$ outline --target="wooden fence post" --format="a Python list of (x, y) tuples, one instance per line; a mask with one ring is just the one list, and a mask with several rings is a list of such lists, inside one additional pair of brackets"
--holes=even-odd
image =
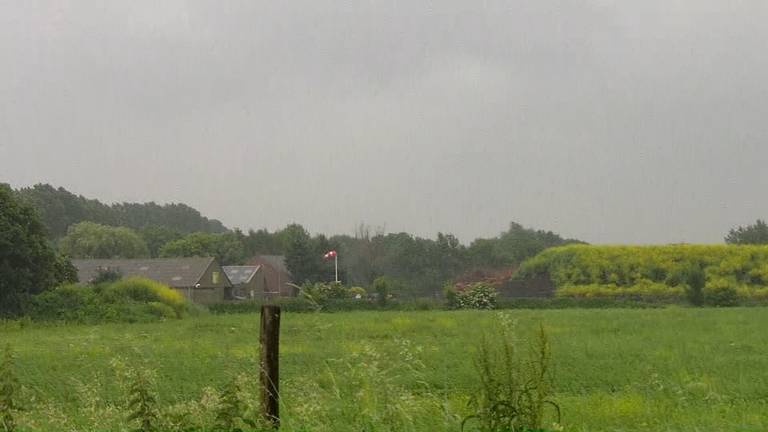
[(279, 428), (279, 345), (280, 323), (280, 307), (272, 305), (261, 305), (260, 339), (260, 364), (261, 402), (262, 414), (265, 420), (272, 423), (275, 428)]

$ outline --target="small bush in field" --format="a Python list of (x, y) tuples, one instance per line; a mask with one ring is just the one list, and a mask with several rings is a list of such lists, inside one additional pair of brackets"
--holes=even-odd
[(110, 284), (90, 285), (66, 285), (45, 292), (33, 297), (26, 306), (25, 312), (31, 319), (41, 321), (60, 321), (86, 323), (113, 322), (132, 322), (153, 321), (159, 318), (181, 318), (193, 310), (185, 298), (176, 291), (160, 283), (148, 279), (138, 278), (128, 278)]
[(461, 308), (459, 297), (459, 293), (452, 285), (447, 285), (444, 289), (443, 293), (446, 301), (446, 307), (452, 310)]
[(150, 311), (157, 316), (161, 318), (170, 319), (179, 318), (175, 310), (169, 306), (163, 303), (159, 302), (148, 302), (147, 305)]
[(329, 282), (331, 283), (319, 282), (311, 283), (307, 282), (298, 288), (302, 297), (314, 305), (316, 309), (322, 309), (328, 302), (352, 298), (358, 294), (365, 295), (365, 290), (358, 287), (347, 288), (341, 282)]
[(361, 287), (351, 287), (348, 292), (350, 297), (353, 298), (358, 299), (362, 299), (366, 297), (367, 293), (365, 289)]
[(149, 279), (135, 277), (121, 280), (109, 285), (106, 291), (110, 295), (127, 298), (134, 301), (145, 302), (160, 302), (172, 308), (179, 318), (185, 312), (187, 303), (184, 297), (177, 291), (161, 283)]
[(458, 308), (467, 309), (494, 309), (496, 305), (497, 295), (496, 289), (491, 284), (480, 282), (468, 286), (465, 290), (456, 292), (455, 302), (457, 303)]
[(381, 276), (376, 278), (373, 282), (372, 287), (376, 294), (377, 303), (381, 306), (386, 306), (388, 302), (389, 296), (391, 291), (390, 282), (387, 277)]

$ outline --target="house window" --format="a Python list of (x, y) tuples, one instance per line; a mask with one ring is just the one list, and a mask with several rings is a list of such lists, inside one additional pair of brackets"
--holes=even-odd
[(220, 279), (220, 272), (216, 271), (215, 270), (212, 274), (212, 283), (214, 284), (218, 284)]

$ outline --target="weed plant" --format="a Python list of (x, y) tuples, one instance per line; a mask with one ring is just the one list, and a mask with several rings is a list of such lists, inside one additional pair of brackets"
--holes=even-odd
[(514, 321), (502, 314), (500, 330), (492, 340), (485, 336), (481, 340), (475, 359), (475, 365), (479, 387), (470, 400), (470, 406), (474, 413), (463, 420), (461, 430), (470, 430), (469, 426), (476, 425), (475, 430), (483, 432), (516, 432), (542, 429), (545, 424), (545, 408), (550, 407), (554, 412), (555, 424), (560, 423), (560, 407), (552, 400), (553, 394), (550, 374), (551, 347), (543, 325), (539, 326), (535, 342), (531, 344), (527, 357), (518, 348), (523, 342), (516, 337)]

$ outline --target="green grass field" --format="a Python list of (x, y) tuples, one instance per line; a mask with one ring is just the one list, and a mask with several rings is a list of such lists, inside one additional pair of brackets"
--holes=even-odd
[[(570, 431), (768, 431), (768, 310), (760, 308), (705, 309), (670, 308), (649, 310), (578, 310), (512, 311), (500, 312), (517, 321), (517, 333), (521, 338), (532, 334), (539, 322), (543, 322), (552, 342), (556, 399), (563, 410), (562, 427)], [(462, 418), (470, 413), (465, 404), (477, 385), (472, 359), (481, 335), (494, 336), (502, 319), (498, 312), (358, 312), (331, 314), (284, 314), (282, 328), (281, 366), (284, 430), (339, 431), (383, 430), (459, 431)], [(17, 374), (24, 385), (23, 398), (28, 409), (19, 419), (26, 430), (127, 430), (135, 426), (125, 421), (123, 378), (125, 366), (153, 369), (159, 400), (168, 418), (195, 415), (208, 422), (220, 388), (239, 373), (246, 389), (257, 375), (258, 314), (201, 317), (155, 324), (80, 326), (23, 326), (13, 322), (0, 325), (0, 343), (9, 343), (17, 355)]]

